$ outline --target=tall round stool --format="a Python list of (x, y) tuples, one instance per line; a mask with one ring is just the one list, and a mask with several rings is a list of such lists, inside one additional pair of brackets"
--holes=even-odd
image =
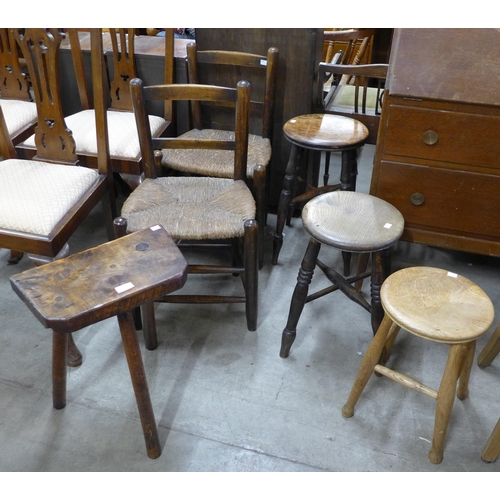
[[(283, 128), (284, 136), (292, 145), (278, 205), (276, 229), (274, 236), (272, 264), (277, 264), (279, 255), (283, 242), (283, 229), (291, 214), (291, 206), (295, 203), (308, 201), (318, 194), (339, 190), (345, 190), (354, 191), (356, 186), (357, 168), (357, 150), (366, 143), (369, 133), (367, 126), (355, 119), (338, 115), (326, 114), (308, 114), (295, 117), (287, 121)], [(296, 197), (298, 183), (303, 167), (303, 157), (306, 150), (326, 152), (328, 160), (331, 152), (342, 152), (340, 183), (319, 188), (310, 186), (303, 195)]]
[[(400, 384), (437, 400), (433, 438), (429, 458), (431, 462), (437, 464), (442, 461), (445, 436), (456, 393), (461, 400), (468, 396), (468, 383), (475, 352), (476, 340), (491, 326), (494, 316), (493, 306), (487, 295), (475, 284), (462, 276), (440, 269), (428, 267), (413, 267), (394, 272), (383, 284), (381, 290), (381, 299), (385, 314), (382, 323), (363, 358), (349, 397), (342, 410), (343, 417), (353, 417), (354, 407), (373, 372), (383, 375)], [(384, 348), (388, 349), (392, 346), (398, 332), (401, 328), (412, 334), (430, 341), (446, 344), (450, 346), (448, 358), (441, 383), (438, 391), (426, 386), (409, 376), (386, 367), (379, 363)]]
[[(390, 251), (392, 246), (400, 237), (404, 228), (404, 220), (400, 212), (390, 204), (376, 197), (362, 193), (347, 191), (337, 191), (317, 196), (306, 204), (302, 212), (302, 219), (305, 229), (311, 235), (298, 275), (297, 282), (292, 297), (288, 319), (282, 337), (280, 356), (286, 358), (295, 339), (297, 325), (305, 304), (339, 289), (348, 297), (371, 313), (371, 320), (373, 331), (377, 330), (383, 317), (383, 311), (380, 300), (380, 288), (385, 279), (390, 273)], [(372, 255), (372, 270), (367, 272), (358, 268), (358, 274), (346, 279), (332, 268), (325, 265), (318, 257), (322, 243), (346, 252)], [(308, 291), (316, 266), (321, 269), (332, 285), (309, 296)], [(371, 275), (371, 304), (366, 300), (361, 293), (353, 284)]]

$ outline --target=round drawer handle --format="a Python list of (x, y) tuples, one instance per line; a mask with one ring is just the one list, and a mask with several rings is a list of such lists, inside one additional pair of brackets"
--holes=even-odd
[(415, 193), (411, 195), (410, 200), (413, 205), (418, 206), (422, 205), (425, 201), (425, 196), (420, 193)]
[(427, 130), (423, 135), (423, 140), (425, 144), (430, 145), (430, 146), (435, 144), (438, 142), (439, 138), (438, 134), (435, 131), (431, 130)]

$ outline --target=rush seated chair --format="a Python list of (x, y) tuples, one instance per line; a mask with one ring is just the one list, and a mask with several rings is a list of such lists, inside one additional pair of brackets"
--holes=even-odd
[[(108, 238), (113, 238), (112, 222), (115, 215), (113, 179), (107, 163), (101, 154), (105, 153), (106, 141), (104, 103), (102, 99), (96, 98), (96, 128), (98, 132), (100, 157), (98, 170), (79, 165), (75, 152), (74, 139), (64, 120), (61, 110), (58, 78), (55, 78), (60, 45), (65, 35), (56, 29), (28, 28), (22, 33), (16, 31), (15, 36), (23, 52), (32, 81), (39, 121), (34, 133), (37, 146), (36, 156), (31, 160), (18, 159), (6, 129), (4, 120), (0, 118), (0, 146), (3, 159), (0, 163), (0, 247), (28, 254), (36, 266), (69, 255), (68, 240), (80, 224), (95, 206), (102, 201), (108, 232)], [(96, 96), (102, 95), (102, 45), (94, 51), (94, 91)], [(81, 355), (74, 345), (70, 334), (69, 363), (74, 366), (81, 363)]]
[[(239, 274), (243, 281), (244, 292), (241, 296), (220, 295), (213, 293), (203, 295), (168, 295), (158, 302), (199, 303), (245, 303), (248, 330), (253, 331), (257, 328), (258, 271), (259, 239), (257, 217), (259, 203), (255, 201), (247, 182), (248, 116), (250, 85), (246, 82), (239, 82), (236, 89), (205, 85), (181, 84), (144, 87), (141, 80), (135, 78), (131, 83), (132, 98), (137, 122), (146, 177), (143, 183), (134, 190), (124, 204), (121, 215), (127, 222), (127, 232), (133, 232), (160, 223), (174, 239), (179, 241), (179, 246), (184, 250), (183, 243), (193, 243), (206, 249), (206, 244), (222, 240), (229, 243), (229, 248), (233, 250), (232, 265), (189, 265), (189, 274)], [(207, 100), (235, 105), (235, 134), (231, 140), (185, 138), (152, 138), (147, 122), (146, 102), (151, 99), (178, 101)], [(224, 150), (232, 157), (234, 171), (231, 179), (184, 176), (159, 177), (161, 157), (171, 151), (189, 154), (194, 149)], [(143, 328), (147, 347), (154, 349), (157, 344), (153, 304), (142, 306)], [(220, 255), (221, 249), (217, 245), (214, 250)], [(207, 289), (211, 281), (205, 279)]]

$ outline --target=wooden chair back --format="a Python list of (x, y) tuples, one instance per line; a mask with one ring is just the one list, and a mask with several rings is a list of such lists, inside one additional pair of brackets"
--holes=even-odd
[(7, 28), (0, 28), (0, 95), (2, 99), (12, 99), (30, 101), (32, 100), (29, 90), (30, 90), (28, 79), (26, 74), (22, 71), (19, 59), (20, 55), (18, 46), (14, 38), (12, 30)]
[[(233, 87), (241, 80), (252, 81), (262, 81), (262, 74), (265, 74), (265, 84), (261, 87), (257, 85), (252, 85), (252, 99), (250, 103), (251, 122), (250, 131), (265, 138), (272, 139), (277, 83), (279, 55), (278, 49), (273, 47), (269, 48), (266, 56), (241, 52), (213, 50), (198, 51), (195, 42), (187, 44), (188, 81), (192, 84), (208, 84), (220, 86)], [(192, 105), (192, 127), (200, 129), (203, 125), (203, 119), (201, 105), (198, 101)]]
[[(234, 180), (246, 180), (248, 141), (248, 122), (250, 102), (250, 84), (244, 81), (238, 82), (237, 89), (210, 85), (184, 84), (162, 85), (144, 87), (142, 81), (137, 78), (131, 81), (131, 93), (138, 130), (146, 178), (157, 178), (159, 166), (158, 155), (154, 153), (163, 149), (193, 149), (234, 150)], [(200, 101), (217, 103), (234, 107), (235, 136), (234, 140), (209, 140), (183, 139), (167, 137), (152, 138), (149, 126), (145, 103), (150, 100), (160, 100), (196, 102)]]
[(364, 63), (370, 63), (370, 47), (377, 30), (376, 28), (359, 28), (361, 29), (333, 30), (324, 32), (324, 44), (327, 48), (325, 57), (322, 59), (327, 63), (332, 62), (333, 55), (340, 52), (340, 60), (336, 62), (343, 64), (350, 64), (354, 65)]

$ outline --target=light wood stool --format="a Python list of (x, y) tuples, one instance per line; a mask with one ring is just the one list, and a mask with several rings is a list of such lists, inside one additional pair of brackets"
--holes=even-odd
[[(383, 317), (383, 311), (380, 300), (380, 288), (385, 279), (390, 273), (390, 252), (393, 245), (400, 237), (404, 228), (404, 220), (400, 212), (390, 204), (380, 199), (363, 193), (347, 191), (337, 191), (317, 196), (306, 204), (302, 212), (302, 219), (304, 227), (311, 237), (299, 270), (296, 286), (293, 293), (287, 324), (282, 335), (280, 356), (286, 358), (295, 339), (297, 325), (305, 304), (339, 289), (349, 298), (371, 313), (372, 332), (376, 332)], [(365, 272), (367, 259), (361, 260), (362, 264), (355, 275), (346, 279), (332, 268), (325, 265), (318, 257), (322, 244), (350, 253), (359, 253), (367, 257), (372, 256), (372, 270)], [(333, 285), (313, 294), (307, 295), (317, 265)], [(359, 287), (354, 286), (371, 275), (371, 303), (367, 301), (361, 293)]]
[[(475, 351), (476, 341), (490, 326), (494, 317), (493, 305), (487, 295), (475, 284), (462, 276), (440, 269), (428, 267), (410, 267), (396, 272), (386, 279), (381, 289), (381, 299), (385, 314), (381, 325), (364, 356), (352, 389), (348, 399), (342, 410), (343, 417), (353, 417), (354, 407), (370, 377), (374, 371), (391, 379), (407, 387), (437, 400), (433, 438), (429, 458), (431, 462), (437, 464), (442, 461), (445, 436), (456, 393), (461, 400), (468, 396), (468, 384)], [(439, 343), (450, 344), (449, 354), (443, 377), (438, 391), (428, 387), (404, 374), (397, 372), (378, 363), (384, 348), (390, 349), (400, 328), (422, 338)]]
[[(498, 325), (496, 329), (478, 357), (478, 365), (482, 368), (489, 366), (493, 361), (500, 351), (500, 325)], [(500, 453), (500, 418), (483, 448), (481, 456), (484, 462), (490, 463), (495, 462)]]
[[(285, 223), (289, 223), (295, 203), (305, 202), (320, 194), (337, 190), (345, 190), (354, 191), (356, 186), (357, 170), (357, 150), (366, 143), (369, 133), (367, 126), (355, 119), (338, 115), (326, 114), (309, 114), (295, 117), (287, 121), (283, 128), (284, 136), (292, 145), (281, 192), (277, 212), (277, 222), (274, 236), (272, 264), (277, 264), (279, 255), (283, 242), (283, 231)], [(303, 168), (304, 151), (311, 151), (326, 152), (328, 162), (331, 152), (342, 152), (340, 183), (332, 185), (328, 185), (318, 188), (316, 179), (313, 186), (308, 185), (305, 194), (297, 196), (298, 184)]]
[[(68, 334), (116, 315), (128, 364), (149, 458), (160, 457), (161, 449), (143, 363), (131, 310), (182, 287), (187, 277), (187, 263), (171, 238), (160, 225), (115, 240), (82, 252), (12, 276), (10, 280), (13, 289), (44, 326), (53, 330), (52, 378), (54, 408), (61, 409), (66, 406), (66, 369)], [(119, 218), (114, 224), (122, 224), (123, 219)]]

